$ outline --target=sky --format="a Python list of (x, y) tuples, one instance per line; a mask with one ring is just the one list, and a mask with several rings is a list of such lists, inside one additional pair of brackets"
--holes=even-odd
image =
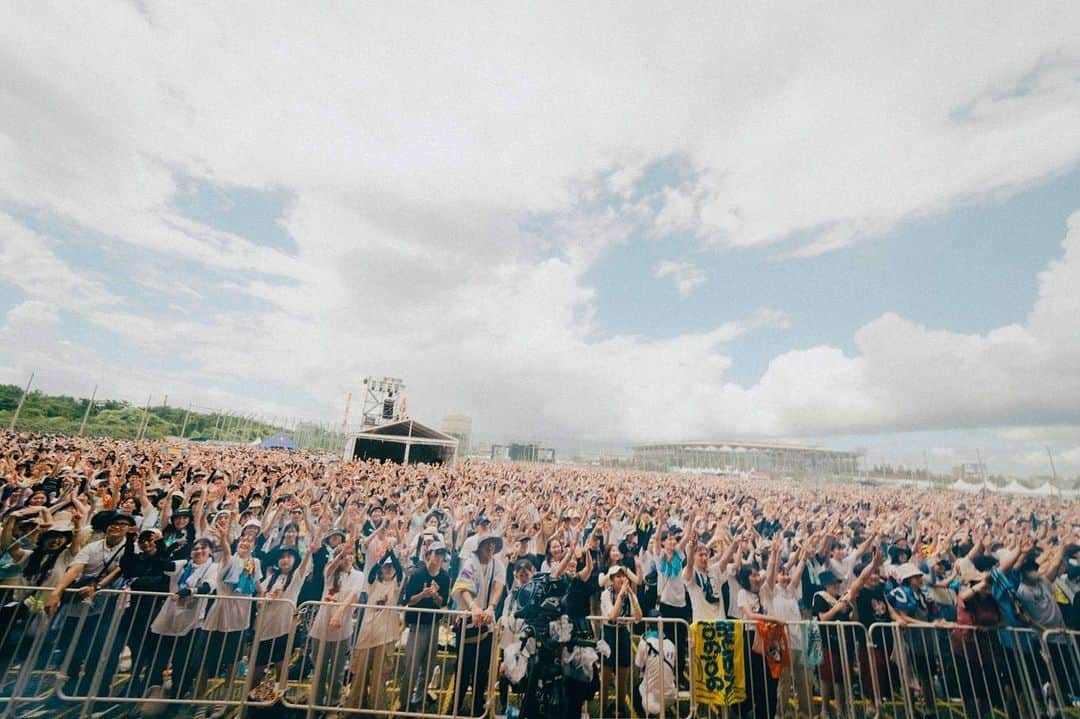
[(470, 414), (479, 440), (533, 439), (567, 447), (623, 447), (652, 440), (754, 438), (866, 449), (868, 460), (929, 466), (938, 472), (981, 455), (993, 473), (1048, 474), (1047, 446), (1060, 474), (1080, 474), (1080, 4), (1061, 3), (682, 3), (677, 11), (651, 3), (326, 4), (101, 2), (90, 8), (0, 1), (0, 381), (47, 391), (158, 402), (337, 422), (367, 375), (404, 377), (410, 414), (437, 426), (448, 412)]

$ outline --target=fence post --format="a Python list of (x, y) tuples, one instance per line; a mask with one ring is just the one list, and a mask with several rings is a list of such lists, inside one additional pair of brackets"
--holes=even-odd
[(23, 407), (26, 398), (28, 394), (34, 378), (34, 373), (31, 374), (30, 378), (21, 396), (9, 425), (9, 431), (15, 431), (16, 423)]

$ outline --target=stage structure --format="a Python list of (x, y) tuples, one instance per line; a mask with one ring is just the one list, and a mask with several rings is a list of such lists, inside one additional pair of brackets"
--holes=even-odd
[(406, 419), (366, 429), (349, 437), (346, 442), (343, 455), (345, 459), (366, 459), (389, 460), (402, 464), (418, 463), (441, 464), (453, 464), (456, 459), (458, 439), (411, 419)]
[(389, 377), (365, 377), (363, 383), (365, 387), (364, 398), (362, 406), (362, 428), (373, 427), (383, 423), (392, 422), (401, 418), (402, 410), (401, 402), (404, 396), (405, 385), (402, 379)]
[(715, 440), (711, 441), (689, 441), (640, 445), (632, 448), (634, 465), (643, 469), (665, 471), (695, 471), (718, 474), (743, 474), (753, 472), (768, 472), (774, 477), (782, 475), (830, 475), (853, 474), (857, 472), (861, 453), (828, 449), (823, 447)]

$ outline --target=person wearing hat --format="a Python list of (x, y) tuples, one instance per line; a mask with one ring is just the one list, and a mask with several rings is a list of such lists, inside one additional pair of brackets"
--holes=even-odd
[(502, 630), (500, 637), (499, 649), (505, 659), (500, 664), (502, 670), (498, 679), (498, 701), (496, 715), (505, 715), (507, 711), (511, 681), (507, 674), (505, 663), (506, 652), (510, 647), (520, 643), (522, 636), (522, 621), (516, 615), (521, 606), (522, 596), (522, 588), (529, 584), (536, 572), (537, 567), (526, 555), (513, 560), (508, 570), (507, 599), (503, 604), (499, 624)]
[[(126, 535), (135, 530), (134, 518), (124, 513), (114, 512), (109, 515), (104, 538), (83, 546), (46, 601), (45, 609), (51, 613), (57, 613), (67, 589), (78, 587), (78, 594), (84, 601), (67, 605), (58, 641), (64, 646), (74, 641), (68, 675), (64, 690), (68, 695), (85, 696), (92, 690), (107, 697), (122, 647), (119, 642), (107, 642), (112, 616), (117, 606), (117, 594), (107, 594), (95, 598), (97, 592), (110, 589), (121, 574), (119, 561), (124, 549)], [(97, 687), (92, 686), (96, 670), (89, 664), (102, 662), (101, 682)]]
[(475, 533), (469, 536), (461, 545), (460, 552), (462, 558), (476, 554), (477, 548), (480, 541), (492, 535), (492, 519), (486, 515), (482, 515), (475, 520)]
[[(463, 553), (460, 573), (451, 591), (457, 609), (470, 612), (471, 620), (459, 635), (458, 650), (462, 669), (455, 688), (455, 706), (458, 714), (476, 717), (482, 716), (492, 650), (492, 631), (495, 620), (495, 611), (504, 590), (505, 567), (498, 555), (502, 548), (502, 538), (488, 534), (478, 541), (475, 554), (469, 555)], [(466, 707), (465, 696), (471, 685), (471, 706)]]
[(55, 514), (51, 524), (41, 525), (36, 546), (23, 568), (24, 583), (30, 585), (51, 588), (57, 585), (82, 547), (81, 516), (67, 511), (62, 511)]
[[(643, 615), (635, 591), (627, 575), (626, 567), (616, 563), (607, 570), (608, 581), (607, 586), (601, 593), (600, 612), (604, 619), (602, 626), (602, 636), (611, 651), (601, 660), (600, 706), (606, 708), (603, 716), (629, 717), (627, 698), (632, 704), (630, 667), (633, 660), (629, 622), (641, 622)], [(609, 704), (607, 700), (609, 690), (614, 690)]]
[(120, 564), (123, 575), (133, 595), (120, 622), (127, 634), (132, 660), (131, 676), (126, 691), (129, 696), (143, 696), (151, 673), (154, 650), (158, 645), (149, 629), (152, 621), (168, 598), (169, 579), (168, 574), (176, 567), (169, 550), (161, 538), (161, 532), (157, 529), (144, 529), (136, 535), (130, 532), (126, 538), (124, 552), (121, 556)]
[(190, 558), (191, 548), (196, 538), (196, 529), (193, 519), (193, 511), (187, 507), (181, 507), (171, 511), (171, 503), (167, 500), (165, 504), (164, 525), (162, 532), (163, 539), (167, 546), (180, 545), (172, 550), (172, 557), (177, 560), (186, 560)]
[[(938, 631), (929, 624), (938, 617), (936, 605), (925, 589), (923, 572), (915, 565), (909, 562), (898, 567), (894, 572), (898, 584), (888, 595), (889, 604), (893, 607), (911, 656), (910, 667), (918, 678), (923, 689), (923, 697), (927, 713), (934, 715), (936, 704), (932, 682), (933, 670), (933, 660), (937, 653)], [(910, 686), (904, 689), (910, 692)]]
[[(825, 624), (822, 628), (822, 649), (823, 661), (819, 668), (823, 713), (828, 713), (831, 699), (836, 698), (838, 716), (847, 716), (847, 711), (843, 657), (855, 657), (855, 638), (851, 631)], [(855, 605), (851, 598), (860, 590), (862, 576), (853, 585), (849, 593), (842, 593), (842, 579), (829, 569), (819, 574), (819, 582), (823, 589), (814, 594), (811, 603), (811, 613), (820, 622), (851, 622)]]
[(957, 608), (957, 627), (950, 631), (950, 644), (956, 663), (956, 673), (966, 716), (991, 716), (994, 709), (1005, 710), (1005, 688), (1011, 686), (1009, 663), (997, 631), (1005, 623), (1005, 615), (999, 602), (994, 596), (992, 582), (989, 574), (972, 569), (961, 574)]
[(78, 539), (77, 523), (73, 522), (68, 512), (58, 512), (49, 526), (35, 525), (36, 545), (21, 564), (22, 576), (13, 582), (23, 585), (42, 587), (42, 591), (36, 592), (22, 602), (7, 601), (6, 596), (0, 606), (0, 637), (6, 646), (4, 651), (0, 652), (0, 677), (4, 673), (10, 661), (16, 658), (23, 659), (30, 642), (19, 640), (21, 634), (16, 628), (18, 619), (25, 615), (27, 606), (32, 609), (43, 605), (49, 591), (58, 583), (77, 554), (81, 545)]
[(354, 605), (363, 590), (364, 577), (355, 567), (355, 558), (352, 552), (347, 550), (345, 545), (340, 545), (324, 570), (324, 586), (318, 611), (309, 628), (309, 638), (312, 656), (316, 657), (310, 685), (310, 699), (315, 705), (330, 706), (336, 705), (340, 696), (348, 656), (349, 640), (352, 636), (355, 619)]
[(288, 547), (273, 551), (268, 557), (269, 571), (260, 585), (261, 595), (268, 600), (260, 604), (256, 621), (256, 634), (260, 639), (253, 664), (252, 686), (258, 686), (264, 677), (267, 666), (274, 663), (278, 668), (276, 675), (283, 678), (287, 669), (285, 654), (289, 638), (295, 626), (294, 617), (299, 596), (312, 564), (314, 552), (310, 552), (302, 558), (296, 549)]
[(42, 531), (42, 527), (52, 523), (48, 509), (43, 505), (33, 505), (10, 511), (4, 519), (0, 539), (0, 585), (19, 585), (22, 581), (23, 569)]
[(409, 711), (421, 711), (426, 694), (426, 690), (438, 645), (437, 641), (440, 616), (433, 611), (445, 608), (449, 599), (451, 583), (450, 576), (443, 567), (448, 554), (448, 548), (441, 542), (431, 542), (424, 550), (424, 564), (411, 574), (406, 584), (403, 595), (406, 606), (430, 611), (405, 612), (404, 620), (409, 632), (404, 664), (406, 676), (400, 687), (400, 706)]
[(324, 586), (324, 572), (330, 560), (347, 541), (347, 533), (343, 528), (332, 527), (321, 534), (322, 538), (315, 550), (302, 555), (306, 557), (312, 554), (311, 571), (305, 582), (299, 598), (300, 603), (308, 601), (318, 601), (322, 597)]
[(372, 563), (368, 573), (366, 607), (353, 646), (353, 651), (349, 665), (352, 676), (350, 690), (345, 702), (346, 707), (358, 709), (389, 709), (386, 695), (387, 669), (392, 662), (393, 650), (400, 637), (398, 602), (401, 592), (403, 568), (392, 547), (377, 561)]

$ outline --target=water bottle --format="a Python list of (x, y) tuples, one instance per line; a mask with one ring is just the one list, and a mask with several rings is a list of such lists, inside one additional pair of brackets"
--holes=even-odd
[(239, 678), (245, 678), (247, 674), (248, 670), (248, 660), (247, 655), (241, 658), (239, 663), (237, 673)]

